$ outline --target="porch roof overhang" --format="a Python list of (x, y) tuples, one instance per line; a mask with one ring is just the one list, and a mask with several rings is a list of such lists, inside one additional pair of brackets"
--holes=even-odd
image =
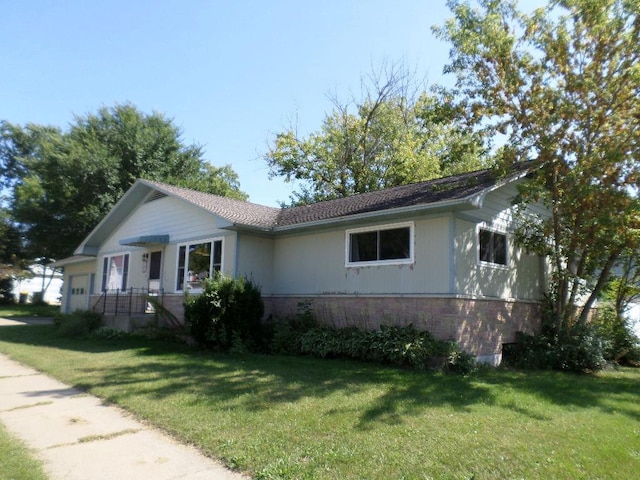
[(81, 255), (72, 255), (74, 256), (67, 257), (63, 259), (57, 260), (51, 265), (55, 268), (75, 264), (82, 263), (95, 262), (95, 256)]
[(155, 244), (168, 244), (170, 239), (169, 234), (158, 234), (156, 235), (142, 235), (124, 239), (119, 240), (119, 244), (123, 246), (134, 246), (138, 247), (150, 245)]

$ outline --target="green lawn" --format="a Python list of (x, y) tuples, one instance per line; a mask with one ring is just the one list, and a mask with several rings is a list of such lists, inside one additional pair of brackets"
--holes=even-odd
[(141, 339), (111, 340), (73, 340), (56, 337), (52, 326), (0, 327), (0, 351), (121, 406), (235, 468), (261, 479), (406, 479), (603, 478), (636, 479), (640, 470), (640, 369), (624, 369), (595, 376), (581, 376), (551, 372), (486, 371), (468, 378), (398, 370), (360, 363), (287, 357), (217, 355), (176, 344)]
[(6, 431), (5, 427), (0, 422), (0, 480), (46, 480), (47, 476), (44, 473), (41, 463), (34, 458), (29, 450)]
[(60, 311), (60, 306), (54, 305), (14, 304), (16, 305), (0, 305), (0, 318), (18, 318), (41, 317), (51, 317)]

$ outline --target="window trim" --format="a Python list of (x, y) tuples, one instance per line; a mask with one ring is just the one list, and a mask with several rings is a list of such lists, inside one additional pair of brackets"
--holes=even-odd
[[(414, 264), (415, 226), (415, 222), (402, 222), (398, 223), (386, 224), (364, 227), (349, 229), (345, 230), (345, 267), (350, 268), (354, 268), (370, 266), (399, 265)], [(378, 232), (386, 230), (400, 229), (403, 228), (409, 228), (409, 258), (404, 258), (383, 260), (363, 261), (354, 262), (350, 260), (351, 242), (351, 235), (354, 234), (370, 232)]]
[(187, 242), (183, 242), (176, 245), (176, 271), (174, 279), (174, 284), (176, 288), (175, 292), (184, 292), (199, 293), (204, 290), (201, 288), (186, 288), (187, 278), (186, 271), (183, 277), (182, 285), (178, 286), (178, 280), (180, 273), (180, 254), (182, 247), (185, 247), (185, 253), (187, 253), (185, 257), (185, 271), (187, 268), (188, 262), (188, 247), (191, 245), (195, 245), (209, 243), (211, 244), (211, 255), (209, 269), (209, 275), (212, 276), (215, 270), (214, 257), (213, 253), (215, 250), (215, 242), (220, 241), (220, 257), (219, 270), (220, 272), (224, 271), (224, 237), (211, 237), (202, 239), (192, 240)]
[[(128, 252), (120, 252), (103, 255), (102, 268), (101, 292), (110, 291), (126, 291), (129, 285), (131, 265), (131, 252), (127, 251)], [(123, 264), (122, 283), (119, 289), (107, 289), (108, 281), (108, 276), (107, 271), (111, 264), (112, 258), (123, 256)]]
[[(500, 269), (508, 269), (510, 261), (509, 247), (510, 237), (509, 233), (507, 231), (497, 228), (479, 224), (476, 229), (476, 260), (478, 265), (485, 267)], [(505, 264), (483, 260), (481, 258), (481, 248), (480, 235), (482, 231), (486, 231), (495, 234), (503, 235), (505, 239)]]

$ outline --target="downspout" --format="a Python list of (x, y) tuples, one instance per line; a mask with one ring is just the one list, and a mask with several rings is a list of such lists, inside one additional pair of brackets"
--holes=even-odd
[(450, 213), (449, 232), (449, 294), (455, 294), (456, 292), (455, 277), (456, 279), (456, 261), (455, 234), (457, 225), (456, 224), (456, 216), (453, 212), (451, 215)]
[(73, 286), (73, 275), (69, 275), (68, 278), (69, 282), (64, 282), (63, 285), (66, 286), (65, 290), (65, 294), (64, 311), (61, 313), (71, 313), (69, 310), (69, 306), (71, 298), (71, 293)]
[(240, 241), (240, 233), (238, 230), (236, 233), (235, 251), (234, 258), (235, 256), (234, 263), (234, 267), (233, 278), (238, 278), (239, 259)]

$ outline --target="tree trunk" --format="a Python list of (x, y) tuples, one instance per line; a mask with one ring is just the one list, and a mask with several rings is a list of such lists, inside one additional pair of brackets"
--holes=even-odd
[(605, 285), (609, 277), (612, 268), (619, 257), (619, 251), (617, 250), (610, 254), (604, 267), (601, 272), (597, 282), (582, 310), (578, 322), (579, 324), (584, 325), (588, 320), (590, 311)]

